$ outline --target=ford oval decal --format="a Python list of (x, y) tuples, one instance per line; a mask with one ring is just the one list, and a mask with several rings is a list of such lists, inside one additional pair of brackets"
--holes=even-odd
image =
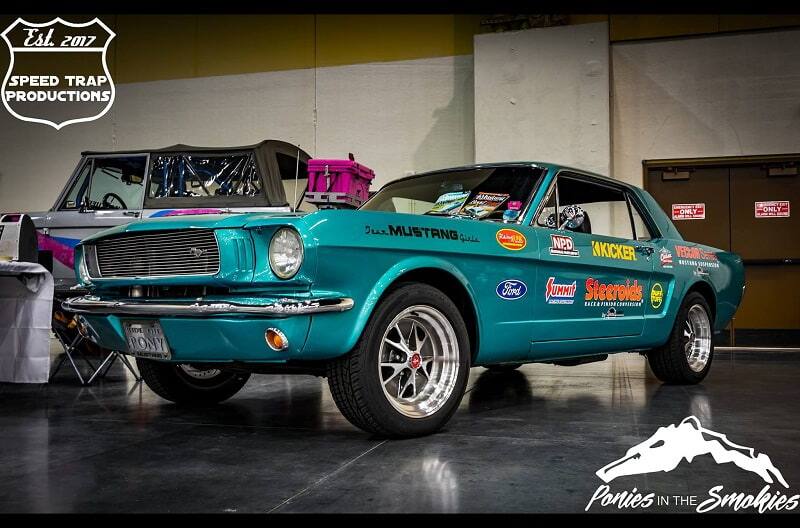
[(514, 300), (522, 298), (527, 293), (527, 286), (523, 281), (517, 280), (509, 279), (500, 282), (496, 288), (496, 292), (499, 297), (505, 300)]

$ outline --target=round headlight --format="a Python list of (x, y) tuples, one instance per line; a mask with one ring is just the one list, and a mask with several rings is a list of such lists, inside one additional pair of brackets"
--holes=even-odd
[(284, 227), (277, 230), (272, 237), (269, 248), (269, 258), (270, 266), (274, 274), (282, 279), (288, 279), (294, 276), (301, 266), (303, 259), (303, 244), (299, 234), (293, 229)]

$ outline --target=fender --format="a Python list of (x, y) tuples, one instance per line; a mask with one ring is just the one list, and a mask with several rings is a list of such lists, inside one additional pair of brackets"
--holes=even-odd
[[(377, 304), (390, 287), (405, 274), (419, 269), (434, 269), (443, 271), (455, 277), (466, 290), (475, 312), (478, 323), (478, 336), (482, 333), (482, 320), (480, 306), (475, 301), (476, 295), (465, 275), (449, 261), (437, 257), (425, 256), (410, 256), (396, 263), (383, 273), (370, 289), (367, 294), (356, 299), (356, 306), (353, 310), (339, 314), (329, 314), (313, 318), (306, 343), (328, 343), (328, 346), (315, 347), (313, 351), (303, 351), (303, 357), (317, 359), (335, 357), (345, 354), (353, 348), (362, 334)], [(341, 335), (335, 343), (331, 342), (330, 335)]]

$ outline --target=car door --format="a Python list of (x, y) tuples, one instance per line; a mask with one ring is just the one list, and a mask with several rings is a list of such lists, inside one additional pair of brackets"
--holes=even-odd
[(541, 250), (537, 269), (532, 342), (540, 342), (639, 336), (643, 331), (646, 302), (653, 266), (655, 247), (649, 241), (635, 241), (629, 200), (623, 187), (585, 175), (562, 171), (555, 180), (541, 210), (534, 218), (534, 228)]
[(83, 161), (70, 185), (53, 209), (37, 222), (39, 229), (39, 249), (53, 252), (53, 273), (56, 287), (66, 287), (76, 283), (73, 269), (74, 259), (74, 249), (80, 240), (101, 230), (134, 221), (141, 216), (145, 173), (148, 159), (147, 154), (87, 156)]

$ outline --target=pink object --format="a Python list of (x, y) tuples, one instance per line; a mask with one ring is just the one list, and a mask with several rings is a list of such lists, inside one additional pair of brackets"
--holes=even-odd
[(521, 210), (522, 206), (522, 202), (520, 201), (509, 201), (508, 204), (507, 209), (510, 210), (514, 210), (516, 211)]
[(369, 198), (369, 189), (371, 182), (374, 178), (374, 171), (350, 159), (309, 159), (308, 164), (308, 189), (306, 195), (306, 200), (316, 204), (345, 205), (358, 206)]

